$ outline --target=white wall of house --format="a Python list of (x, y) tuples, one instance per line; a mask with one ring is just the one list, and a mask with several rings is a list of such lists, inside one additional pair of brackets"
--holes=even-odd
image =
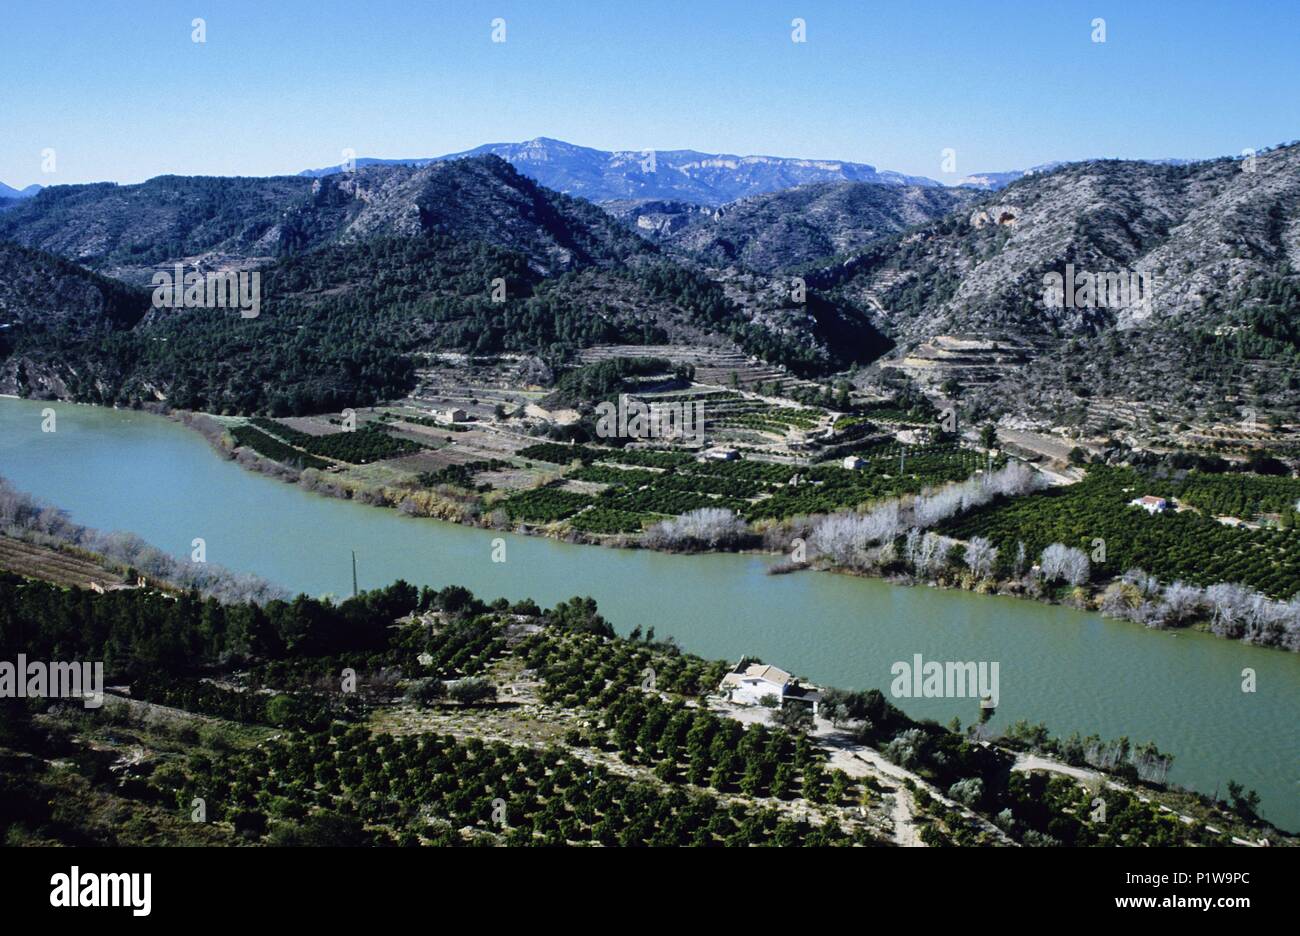
[(763, 698), (769, 695), (775, 696), (778, 700), (782, 698), (783, 692), (782, 686), (766, 679), (744, 678), (732, 693), (735, 701), (759, 704)]

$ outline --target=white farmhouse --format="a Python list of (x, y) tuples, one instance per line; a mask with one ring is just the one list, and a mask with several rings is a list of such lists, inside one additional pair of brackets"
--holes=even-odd
[(811, 705), (815, 717), (821, 696), (818, 687), (804, 685), (789, 673), (777, 667), (761, 663), (750, 663), (743, 659), (724, 676), (719, 687), (732, 701), (751, 704), (760, 704), (766, 697), (775, 697), (782, 705), (789, 700)]
[(1152, 515), (1163, 512), (1167, 509), (1168, 505), (1165, 498), (1147, 495), (1128, 502), (1130, 506), (1137, 506), (1142, 508)]
[(844, 468), (850, 470), (859, 470), (866, 467), (866, 461), (859, 457), (850, 455), (845, 457), (842, 463)]

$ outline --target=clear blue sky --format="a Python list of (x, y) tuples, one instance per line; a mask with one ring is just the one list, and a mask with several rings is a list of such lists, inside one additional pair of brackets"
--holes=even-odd
[[(1019, 168), (1059, 159), (1209, 157), (1300, 138), (1300, 3), (1098, 0), (883, 2), (604, 0), (600, 2), (240, 0), (13, 1), (6, 4), (0, 22), (0, 180), (15, 186), (109, 180), (133, 183), (162, 173), (267, 175), (335, 164), (346, 146), (363, 156), (407, 157), (442, 154), (487, 143), (549, 136), (604, 149), (673, 149), (847, 159), (941, 179), (941, 150), (956, 149), (958, 173)], [(192, 43), (190, 22), (196, 15), (207, 19), (207, 43)], [(508, 24), (505, 44), (490, 42), (490, 21), (499, 15)], [(807, 20), (807, 43), (790, 42), (793, 17)], [(1107, 42), (1091, 42), (1093, 18), (1106, 18)], [(41, 151), (56, 150), (56, 173), (41, 172)]]

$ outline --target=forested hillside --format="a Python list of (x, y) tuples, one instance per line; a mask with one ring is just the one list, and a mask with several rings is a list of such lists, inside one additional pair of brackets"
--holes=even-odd
[[(335, 410), (402, 396), (414, 386), (417, 356), (435, 350), (539, 353), (559, 361), (575, 349), (600, 343), (735, 342), (756, 355), (814, 374), (869, 360), (888, 346), (863, 315), (815, 296), (806, 306), (784, 307), (778, 297), (759, 295), (751, 299), (764, 316), (729, 299), (720, 286), (703, 274), (651, 254), (628, 263), (600, 264), (543, 277), (527, 254), (482, 241), (429, 233), (408, 237), (378, 236), (291, 255), (260, 269), (263, 303), (256, 319), (230, 309), (156, 309), (133, 329), (87, 336), (84, 320), (28, 313), (40, 330), (16, 335), (8, 363), (8, 384), (18, 392), (121, 405), (165, 400), (173, 406), (227, 413), (285, 415)], [(147, 304), (147, 295), (116, 284), (120, 292)]]
[(240, 261), (273, 257), (280, 251), (281, 225), (291, 207), (304, 204), (311, 197), (312, 181), (298, 178), (240, 178), (161, 176), (137, 185), (99, 184), (49, 187), (0, 215), (0, 239), (53, 253), (112, 276), (146, 285), (154, 268), (189, 257), (211, 254)]
[[(262, 276), (262, 315), (246, 320), (220, 310), (158, 310), (129, 331), (139, 313), (130, 290), (92, 280), (113, 299), (72, 299), (71, 281), (93, 282), (67, 265), (47, 274), (48, 258), (7, 250), (4, 312), (25, 325), (6, 340), (5, 385), (20, 392), (103, 402), (162, 401), (235, 413), (297, 413), (369, 403), (410, 389), (417, 355), (430, 351), (525, 352), (561, 362), (588, 345), (674, 343), (733, 347), (804, 376), (823, 376), (884, 360), (930, 387), (963, 396), (966, 419), (1025, 414), (1106, 431), (1120, 400), (1161, 410), (1149, 419), (1241, 418), (1242, 407), (1275, 422), (1300, 400), (1297, 377), (1300, 235), (1300, 147), (1286, 145), (1246, 162), (1228, 159), (1182, 165), (1111, 161), (1077, 163), (1026, 176), (996, 193), (849, 182), (804, 186), (711, 209), (673, 203), (622, 203), (613, 212), (540, 186), (492, 154), (413, 167), (381, 164), (319, 178), (217, 179), (162, 177), (137, 186), (54, 186), (0, 214), (0, 238), (143, 286), (157, 269), (258, 270)], [(1043, 278), (1069, 265), (1083, 273), (1144, 271), (1153, 278), (1151, 303), (1048, 303)], [(101, 340), (86, 334), (102, 318), (119, 329)], [(52, 294), (35, 295), (46, 275), (62, 279)]]
[(592, 205), (537, 186), (499, 158), (488, 156), (415, 168), (403, 166), (371, 167), (318, 180), (297, 177), (237, 178), (163, 176), (138, 185), (102, 184), (52, 187), (0, 216), (0, 238), (51, 252), (120, 278), (147, 284), (154, 269), (184, 261), (212, 269), (258, 265), (283, 256), (376, 237), (435, 235), (482, 241), (524, 253), (543, 273), (627, 257), (646, 246)]

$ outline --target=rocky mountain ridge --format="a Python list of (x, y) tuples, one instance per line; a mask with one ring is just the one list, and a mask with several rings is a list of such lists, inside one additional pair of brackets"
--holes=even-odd
[[(632, 199), (680, 201), (715, 207), (745, 197), (817, 182), (856, 181), (895, 185), (940, 187), (941, 183), (925, 177), (907, 175), (851, 161), (703, 153), (691, 150), (639, 150), (605, 151), (543, 137), (524, 142), (489, 144), (442, 156), (404, 160), (356, 159), (355, 167), (401, 164), (420, 167), (434, 162), (493, 155), (505, 159), (526, 175), (546, 187), (597, 202)], [(345, 170), (342, 165), (303, 171), (304, 176), (325, 177)]]

